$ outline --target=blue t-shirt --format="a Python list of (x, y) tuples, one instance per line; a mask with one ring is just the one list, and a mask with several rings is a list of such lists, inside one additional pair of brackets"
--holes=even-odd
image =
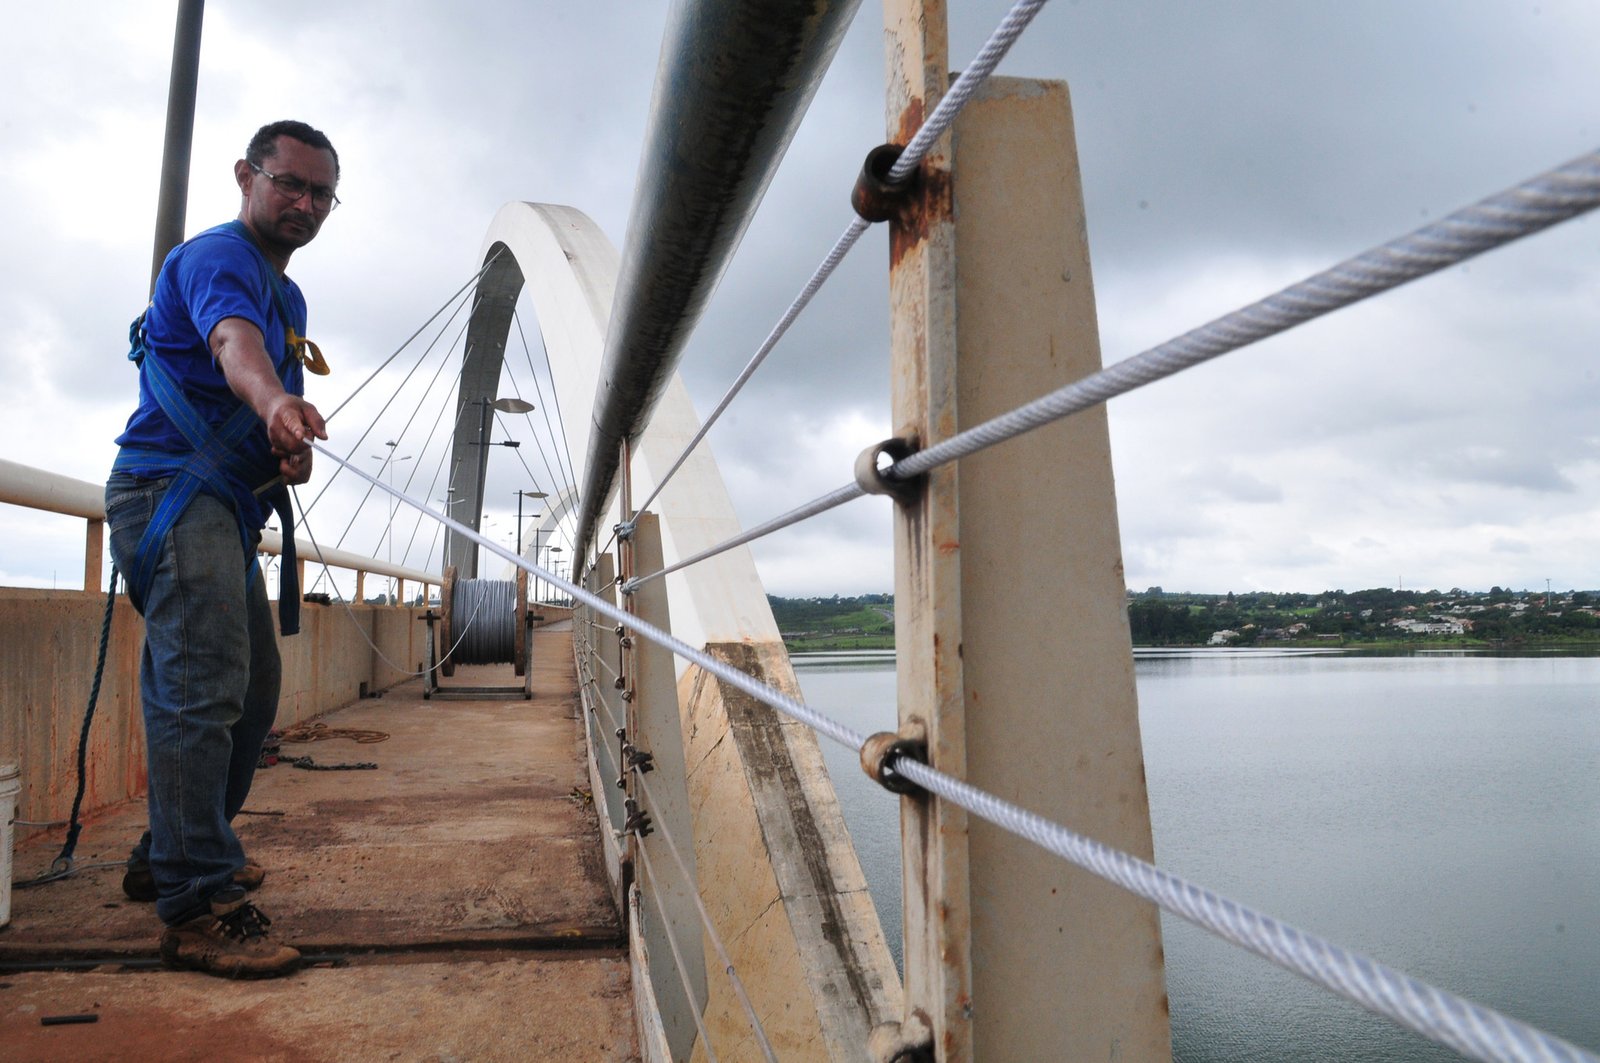
[[(177, 382), (198, 414), (216, 431), (243, 403), (231, 391), (207, 344), (212, 331), (224, 318), (235, 317), (249, 321), (262, 332), (265, 348), (290, 394), (304, 395), (302, 366), (288, 351), (285, 326), (274, 289), (271, 267), (239, 223), (228, 223), (201, 233), (172, 250), (163, 263), (144, 325), (146, 346)], [(116, 443), (123, 448), (187, 455), (192, 448), (162, 409), (141, 372), (139, 404)], [(279, 475), (278, 460), (272, 456), (265, 426), (258, 424), (240, 448), (259, 475), (247, 488), (256, 488)], [(297, 335), (305, 335), (307, 310), (303, 295), (293, 281), (281, 275), (276, 286)], [(154, 465), (143, 469), (135, 462), (121, 467), (134, 475), (169, 476), (171, 471)], [(257, 505), (256, 512), (239, 514), (257, 529), (266, 523), (267, 510)]]

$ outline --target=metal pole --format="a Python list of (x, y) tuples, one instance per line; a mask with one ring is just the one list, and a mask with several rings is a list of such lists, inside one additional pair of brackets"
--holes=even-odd
[(150, 283), (151, 293), (166, 255), (183, 240), (197, 90), (204, 0), (180, 0), (176, 28), (170, 81)]

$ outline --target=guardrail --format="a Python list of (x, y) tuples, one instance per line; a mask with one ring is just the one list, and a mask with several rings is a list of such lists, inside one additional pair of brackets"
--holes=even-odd
[[(86, 520), (85, 558), (83, 590), (96, 590), (101, 588), (104, 553), (104, 486), (0, 458), (0, 502)], [(301, 586), (305, 586), (303, 566), (310, 561), (352, 571), (356, 576), (355, 600), (362, 601), (365, 575), (371, 574), (397, 579), (396, 602), (404, 602), (406, 582), (421, 584), (424, 602), (429, 600), (429, 590), (441, 586), (442, 575), (399, 565), (347, 551), (320, 546), (296, 535), (295, 546), (301, 569)], [(264, 530), (259, 548), (262, 553), (281, 555), (283, 545), (281, 532)]]

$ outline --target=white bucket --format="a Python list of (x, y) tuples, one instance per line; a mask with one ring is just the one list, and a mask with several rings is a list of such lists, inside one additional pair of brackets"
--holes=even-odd
[(16, 798), (20, 790), (20, 770), (16, 763), (0, 763), (0, 927), (7, 925), (10, 921), (14, 835), (14, 822), (16, 811)]

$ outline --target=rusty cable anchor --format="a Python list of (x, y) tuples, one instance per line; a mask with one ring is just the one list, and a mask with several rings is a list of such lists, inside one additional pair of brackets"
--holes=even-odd
[(921, 726), (912, 725), (913, 734), (905, 735), (889, 732), (879, 732), (867, 738), (859, 751), (860, 765), (867, 776), (892, 792), (904, 795), (924, 794), (923, 788), (895, 770), (895, 763), (904, 757), (924, 764), (928, 764), (928, 745)]
[(856, 485), (869, 494), (887, 495), (901, 505), (910, 505), (920, 497), (925, 481), (925, 475), (906, 479), (890, 477), (879, 461), (886, 456), (892, 464), (903, 460), (919, 450), (917, 438), (913, 437), (894, 437), (864, 449), (857, 457), (854, 467)]
[(920, 168), (896, 183), (888, 180), (889, 173), (904, 151), (904, 146), (890, 143), (875, 147), (868, 153), (850, 197), (851, 206), (863, 220), (874, 223), (888, 220), (898, 215), (919, 185)]

